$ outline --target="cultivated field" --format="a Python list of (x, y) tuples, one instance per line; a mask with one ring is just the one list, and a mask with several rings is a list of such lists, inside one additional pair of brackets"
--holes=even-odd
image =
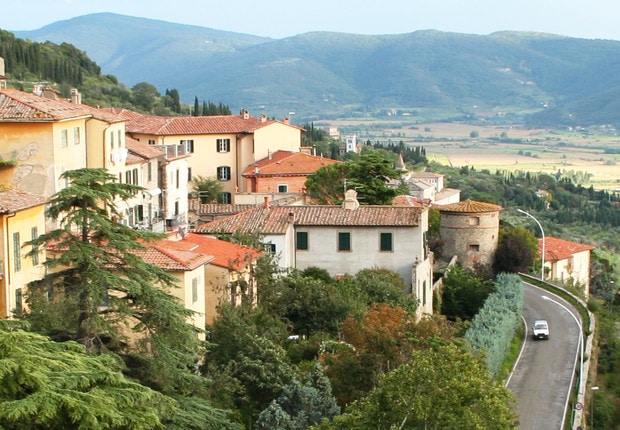
[(616, 190), (620, 188), (620, 137), (615, 130), (608, 128), (569, 130), (545, 130), (527, 129), (517, 126), (481, 126), (451, 123), (413, 124), (401, 121), (333, 121), (328, 125), (338, 127), (342, 136), (356, 134), (358, 142), (404, 142), (411, 145), (424, 146), (428, 159), (456, 167), (472, 166), (477, 169), (522, 171), (543, 172), (551, 174), (560, 173), (580, 178), (582, 185), (588, 186), (592, 185), (597, 189)]

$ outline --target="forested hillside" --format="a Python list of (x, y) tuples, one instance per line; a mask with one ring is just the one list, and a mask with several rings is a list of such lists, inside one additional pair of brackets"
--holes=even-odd
[(326, 32), (313, 32), (277, 40), (204, 28), (111, 14), (92, 14), (56, 23), (34, 31), (18, 32), (19, 36), (39, 41), (69, 42), (86, 52), (108, 73), (113, 73), (129, 86), (144, 81), (150, 82), (162, 92), (169, 87), (178, 88), (186, 104), (194, 97), (221, 101), (237, 109), (243, 107), (277, 117), (295, 112), (300, 121), (347, 116), (374, 116), (400, 110), (423, 120), (459, 120), (526, 121), (535, 126), (617, 124), (620, 113), (616, 95), (620, 89), (620, 77), (615, 72), (620, 54), (620, 41), (592, 40), (529, 32), (500, 32), (487, 35), (459, 34), (428, 30), (396, 35), (366, 35)]

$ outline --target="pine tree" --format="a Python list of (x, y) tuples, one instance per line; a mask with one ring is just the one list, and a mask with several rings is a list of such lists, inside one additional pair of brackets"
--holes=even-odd
[[(154, 232), (134, 230), (112, 220), (118, 214), (113, 203), (119, 199), (126, 200), (142, 188), (129, 184), (117, 183), (114, 176), (101, 169), (85, 169), (64, 172), (60, 177), (71, 184), (51, 197), (46, 213), (48, 218), (59, 223), (59, 228), (43, 235), (30, 242), (33, 252), (51, 248), (53, 257), (46, 262), (47, 276), (39, 283), (31, 287), (28, 296), (31, 312), (26, 316), (37, 330), (60, 333), (83, 344), (91, 351), (102, 351), (112, 348), (124, 354), (135, 373), (143, 382), (161, 389), (172, 388), (182, 381), (189, 383), (192, 375), (191, 370), (201, 356), (202, 346), (196, 335), (198, 330), (187, 322), (192, 313), (167, 291), (173, 286), (174, 278), (159, 267), (144, 262), (140, 256), (146, 242), (162, 237)], [(128, 347), (127, 332), (140, 340)], [(49, 290), (53, 292), (53, 300), (48, 301)]]

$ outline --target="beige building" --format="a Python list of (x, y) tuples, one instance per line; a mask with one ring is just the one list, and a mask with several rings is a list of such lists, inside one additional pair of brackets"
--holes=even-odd
[(190, 177), (200, 176), (207, 178), (216, 178), (221, 181), (224, 190), (223, 203), (233, 203), (235, 193), (248, 191), (245, 179), (240, 176), (249, 165), (277, 150), (300, 151), (302, 129), (289, 124), (288, 118), (282, 121), (271, 120), (262, 114), (259, 118), (249, 116), (249, 112), (243, 111), (241, 115), (182, 117), (161, 117), (144, 115), (131, 111), (120, 109), (107, 109), (111, 112), (127, 120), (126, 130), (131, 137), (144, 143), (161, 146), (181, 146), (180, 151), (185, 151), (192, 155), (189, 159)]
[(32, 247), (24, 246), (25, 242), (35, 239), (41, 234), (45, 233), (44, 205), (46, 201), (45, 197), (14, 189), (8, 191), (0, 192), (0, 242), (2, 246), (0, 252), (0, 318), (12, 318), (15, 312), (19, 314), (25, 304), (23, 298), (29, 283), (43, 278), (45, 274), (44, 264), (46, 256), (44, 251), (32, 256), (27, 256)]

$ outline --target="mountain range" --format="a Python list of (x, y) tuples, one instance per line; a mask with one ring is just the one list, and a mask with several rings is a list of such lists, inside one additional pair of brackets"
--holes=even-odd
[(101, 66), (103, 73), (114, 75), (128, 87), (140, 82), (152, 83), (162, 92), (176, 88), (185, 102), (190, 103), (196, 98), (229, 105), (233, 111), (244, 108), (279, 118), (295, 111), (298, 119), (311, 120), (334, 117), (372, 115), (397, 112), (437, 119), (480, 118), (497, 121), (527, 121), (531, 126), (620, 124), (620, 41), (573, 38), (543, 33), (519, 32), (499, 32), (488, 35), (461, 34), (428, 30), (396, 35), (364, 35), (328, 32), (310, 32), (282, 39), (274, 39), (207, 28), (100, 12), (57, 22), (37, 30), (12, 32), (18, 37), (35, 41), (73, 44)]

